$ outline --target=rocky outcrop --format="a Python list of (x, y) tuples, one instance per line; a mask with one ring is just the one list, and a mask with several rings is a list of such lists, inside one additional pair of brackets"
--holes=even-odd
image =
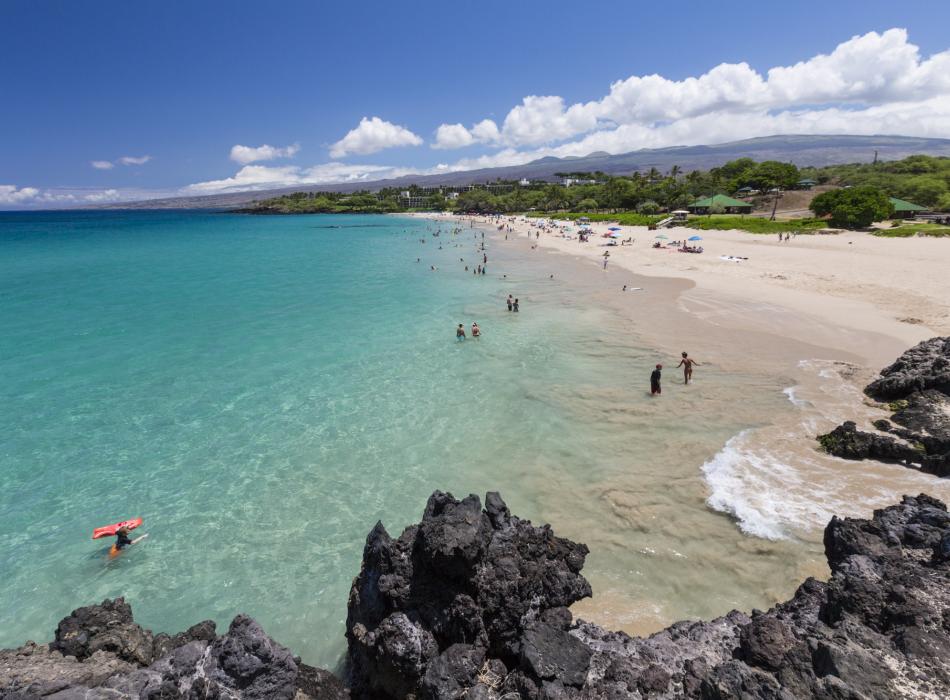
[(890, 420), (882, 419), (874, 422), (877, 433), (859, 430), (854, 422), (846, 422), (831, 432), (818, 437), (819, 443), (828, 453), (847, 459), (870, 459), (902, 463), (942, 477), (950, 476), (950, 338), (937, 337), (921, 343), (907, 351), (865, 388), (865, 393), (875, 400), (885, 402), (893, 415)]
[(438, 491), (429, 498), (421, 523), (407, 529), (394, 540), (379, 522), (366, 539), (362, 569), (351, 589), (347, 618), (350, 670), (355, 694), (361, 697), (457, 697), (463, 689), (473, 687), (483, 668), (495, 676), (510, 678), (549, 678), (581, 686), (587, 669), (580, 661), (589, 653), (566, 629), (571, 617), (566, 607), (591, 593), (590, 584), (579, 574), (588, 552), (586, 546), (555, 536), (548, 526), (538, 527), (511, 515), (498, 493), (488, 493), (484, 510), (477, 495), (460, 500)]
[(588, 549), (512, 515), (498, 494), (460, 499), (437, 491), (429, 500), (421, 521), (393, 539), (379, 523), (367, 537), (362, 568), (351, 589), (347, 621), (350, 690), (328, 672), (307, 666), (271, 638), (249, 616), (236, 616), (226, 634), (218, 635), (212, 622), (203, 622), (176, 636), (154, 634), (135, 623), (129, 606), (121, 598), (74, 611), (58, 625), (53, 642), (0, 652), (0, 700), (199, 700), (433, 699), (508, 700), (691, 698), (707, 700), (950, 698), (950, 516), (944, 503), (927, 496), (905, 497), (900, 504), (875, 512), (871, 520), (832, 518), (823, 539), (832, 577), (826, 582), (807, 579), (791, 599), (765, 612), (733, 612), (708, 622), (680, 622), (647, 638), (635, 638), (573, 618), (568, 606), (591, 592), (580, 572)]
[(61, 621), (49, 646), (29, 642), (20, 649), (0, 651), (0, 699), (5, 700), (117, 700), (128, 699), (171, 700), (190, 698), (229, 700), (341, 700), (349, 696), (342, 682), (325, 671), (304, 665), (291, 652), (268, 637), (254, 620), (241, 614), (233, 620), (226, 635), (217, 636), (213, 621), (203, 622), (178, 635), (153, 634), (134, 622), (130, 606), (121, 598), (76, 610)]
[(591, 593), (580, 572), (587, 549), (510, 515), (497, 493), (488, 494), (484, 510), (475, 495), (460, 501), (438, 492), (431, 497), (421, 521), (394, 540), (379, 523), (367, 538), (362, 569), (351, 590), (347, 626), (353, 695), (358, 698), (527, 698), (531, 700), (562, 698), (604, 699), (623, 698), (844, 698), (945, 697), (950, 693), (950, 519), (945, 504), (923, 495), (875, 513), (873, 520), (832, 519), (825, 532), (825, 549), (833, 575), (826, 584), (809, 578), (790, 600), (766, 612), (734, 612), (709, 622), (680, 622), (648, 638), (634, 638), (572, 618), (567, 606)]

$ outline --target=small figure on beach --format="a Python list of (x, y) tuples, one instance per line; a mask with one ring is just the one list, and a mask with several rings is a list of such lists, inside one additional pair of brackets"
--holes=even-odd
[(480, 328), (477, 323), (473, 321), (471, 328), (471, 333), (473, 338), (477, 338), (480, 337)]
[(651, 395), (661, 395), (661, 376), (662, 364), (657, 364), (650, 377), (651, 391)]
[(682, 358), (677, 368), (682, 366), (684, 371), (684, 384), (689, 384), (692, 377), (693, 369), (694, 365), (698, 366), (700, 364), (693, 359), (688, 357), (687, 351), (681, 354)]
[(459, 342), (466, 340), (466, 334), (464, 329), (463, 324), (459, 323), (456, 332), (456, 337)]

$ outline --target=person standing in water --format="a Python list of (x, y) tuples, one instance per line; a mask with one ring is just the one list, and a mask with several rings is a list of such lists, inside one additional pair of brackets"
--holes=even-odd
[(471, 329), (472, 338), (476, 338), (480, 337), (480, 329), (477, 323), (473, 321)]
[(513, 311), (513, 300), (512, 295), (509, 294), (507, 300), (507, 307), (509, 312)]
[(513, 303), (513, 312), (519, 312), (519, 300), (516, 298)]
[(689, 384), (691, 380), (693, 371), (693, 366), (701, 364), (688, 357), (687, 351), (682, 352), (682, 358), (677, 368), (682, 366), (684, 371), (684, 384)]
[(661, 364), (657, 364), (650, 377), (651, 389), (651, 395), (661, 395), (661, 374), (662, 366)]
[(466, 340), (466, 334), (464, 329), (463, 324), (459, 323), (456, 332), (456, 337), (459, 342)]

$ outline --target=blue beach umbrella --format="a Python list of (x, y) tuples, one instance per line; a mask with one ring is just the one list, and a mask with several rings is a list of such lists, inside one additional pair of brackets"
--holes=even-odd
[(620, 231), (623, 230), (619, 227), (609, 227), (608, 230), (611, 231)]
[(698, 241), (703, 240), (701, 236), (697, 235), (694, 235), (687, 240), (692, 241)]

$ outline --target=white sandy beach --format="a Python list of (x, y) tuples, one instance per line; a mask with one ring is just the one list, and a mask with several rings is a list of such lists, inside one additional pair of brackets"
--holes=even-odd
[[(756, 330), (861, 356), (869, 366), (882, 367), (907, 347), (928, 337), (950, 334), (950, 241), (937, 238), (880, 238), (864, 233), (843, 233), (836, 235), (800, 235), (781, 243), (777, 236), (736, 231), (699, 231), (682, 227), (650, 232), (646, 227), (620, 226), (624, 239), (633, 238), (633, 244), (606, 247), (607, 223), (595, 223), (589, 243), (578, 242), (573, 225), (569, 230), (541, 230), (536, 220), (504, 216), (504, 222), (514, 228), (512, 236), (529, 236), (540, 252), (547, 250), (569, 253), (600, 267), (606, 251), (610, 254), (604, 281), (605, 287), (620, 289), (625, 282), (621, 270), (648, 277), (688, 279), (691, 286), (679, 295), (680, 307), (718, 326), (739, 330)], [(681, 253), (673, 247), (651, 248), (656, 239), (665, 244), (701, 234), (703, 254)], [(724, 260), (721, 256), (746, 258), (737, 262)], [(489, 219), (481, 216), (480, 223), (489, 225)], [(878, 341), (868, 343), (868, 333)], [(654, 238), (662, 233), (668, 240)]]

